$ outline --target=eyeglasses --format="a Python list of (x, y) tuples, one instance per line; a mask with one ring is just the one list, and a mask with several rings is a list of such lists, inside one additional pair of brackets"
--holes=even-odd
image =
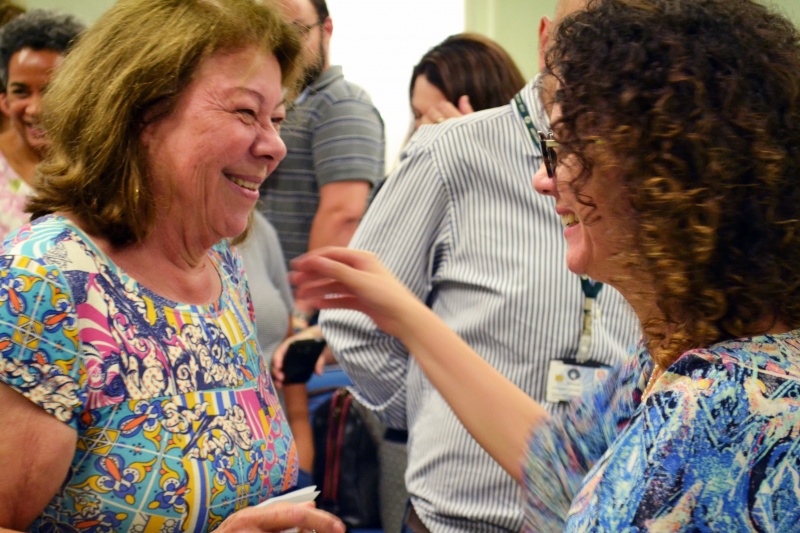
[(555, 171), (557, 164), (557, 155), (555, 148), (559, 146), (559, 142), (554, 139), (554, 135), (551, 131), (548, 135), (540, 131), (538, 133), (541, 142), (544, 162), (547, 173), (549, 178), (555, 178)]
[(315, 23), (310, 25), (307, 25), (303, 23), (295, 20), (292, 24), (297, 28), (302, 37), (306, 37), (312, 29), (323, 24), (325, 20), (320, 20)]

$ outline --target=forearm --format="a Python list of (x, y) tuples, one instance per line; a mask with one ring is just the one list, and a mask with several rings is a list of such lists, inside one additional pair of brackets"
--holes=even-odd
[(416, 317), (399, 326), (398, 336), (413, 355), (426, 375), (445, 399), (465, 427), (476, 440), (515, 480), (520, 481), (522, 475), (520, 463), (527, 449), (527, 442), (531, 432), (549, 419), (549, 415), (542, 406), (523, 392), (476, 353), (456, 334), (445, 325), (431, 310), (420, 303), (412, 312), (403, 315)]
[(287, 418), (294, 437), (298, 453), (298, 461), (300, 468), (308, 472), (312, 472), (314, 456), (313, 440), (309, 416), (307, 389), (305, 384), (284, 385), (284, 400), (286, 407)]
[(325, 246), (347, 246), (356, 230), (363, 214), (363, 210), (342, 209), (320, 212), (317, 213), (313, 221), (309, 236), (309, 240), (308, 249), (311, 250)]

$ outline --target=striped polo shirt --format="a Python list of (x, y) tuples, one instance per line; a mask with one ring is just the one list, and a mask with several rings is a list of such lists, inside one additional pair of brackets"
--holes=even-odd
[(310, 229), (319, 204), (319, 188), (331, 183), (343, 181), (366, 181), (373, 185), (383, 177), (385, 140), (383, 120), (367, 93), (361, 88), (345, 80), (340, 66), (331, 66), (294, 101), (281, 128), (281, 137), (287, 148), (287, 155), (262, 186), (259, 208), (276, 229), (287, 262), (307, 251)]

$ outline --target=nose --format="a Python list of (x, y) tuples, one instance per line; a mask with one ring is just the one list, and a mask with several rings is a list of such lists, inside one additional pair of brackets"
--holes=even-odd
[(35, 118), (39, 116), (41, 100), (41, 94), (37, 92), (33, 92), (29, 97), (25, 107), (25, 112), (27, 116)]
[(252, 146), (252, 154), (260, 158), (265, 157), (273, 161), (276, 166), (285, 156), (287, 152), (285, 143), (283, 142), (277, 128), (271, 124), (260, 129)]
[(534, 176), (533, 181), (533, 185), (537, 193), (547, 196), (556, 196), (557, 190), (554, 179), (548, 176), (546, 168), (544, 164), (541, 164)]

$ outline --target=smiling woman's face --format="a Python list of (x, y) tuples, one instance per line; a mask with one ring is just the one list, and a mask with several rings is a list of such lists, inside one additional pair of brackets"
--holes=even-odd
[[(614, 258), (624, 249), (624, 244), (632, 234), (633, 219), (631, 209), (627, 205), (623, 191), (622, 180), (617, 176), (604, 174), (600, 165), (594, 168), (593, 173), (579, 191), (580, 199), (573, 190), (570, 184), (583, 172), (574, 155), (558, 158), (553, 179), (549, 177), (543, 164), (534, 175), (534, 187), (539, 194), (555, 197), (556, 211), (561, 218), (568, 249), (566, 259), (568, 268), (574, 273), (585, 274), (598, 281), (608, 281), (611, 277), (621, 274), (621, 263)], [(561, 114), (561, 108), (556, 104), (551, 118), (555, 122)], [(594, 206), (584, 205), (590, 201)]]
[(234, 238), (246, 229), (249, 214), (259, 198), (259, 187), (287, 153), (279, 134), (279, 126), (285, 114), (282, 98), (281, 71), (276, 57), (252, 46), (246, 49), (212, 56), (201, 65), (172, 112), (148, 124), (142, 134), (160, 219), (183, 226), (208, 246), (224, 238)]
[(12, 55), (8, 67), (8, 78), (7, 91), (3, 97), (4, 111), (8, 115), (11, 126), (17, 133), (24, 144), (40, 157), (47, 144), (46, 135), (39, 122), (39, 115), (42, 96), (55, 68), (61, 63), (63, 57), (61, 53), (51, 50), (35, 50), (26, 47)]

